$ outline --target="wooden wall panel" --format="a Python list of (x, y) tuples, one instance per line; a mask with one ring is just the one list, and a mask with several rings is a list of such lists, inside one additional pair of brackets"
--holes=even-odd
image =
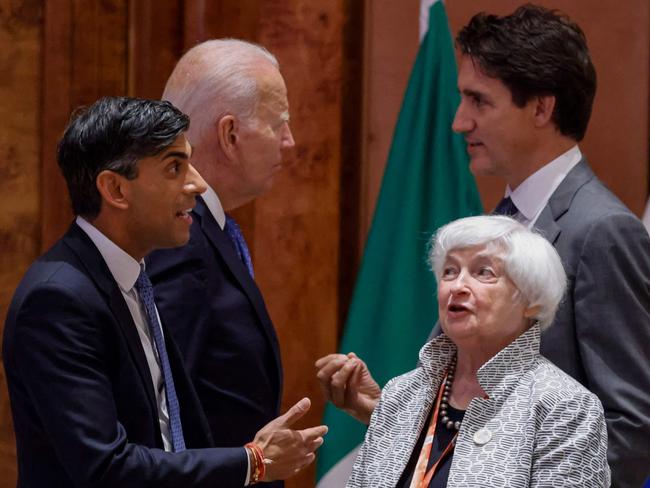
[(128, 0), (106, 0), (99, 2), (87, 2), (83, 0), (50, 0), (45, 3), (45, 26), (43, 68), (44, 72), (43, 89), (44, 104), (42, 114), (43, 133), (42, 162), (43, 181), (42, 196), (43, 209), (41, 246), (44, 251), (65, 232), (72, 216), (69, 206), (65, 184), (56, 164), (56, 146), (74, 108), (92, 103), (102, 96), (111, 95), (126, 95), (128, 85), (127, 69), (128, 33)]
[[(39, 154), (40, 61), (42, 28), (41, 24), (42, 10), (39, 2), (16, 1), (0, 3), (0, 118), (2, 125), (0, 132), (0, 192), (2, 199), (0, 218), (0, 335), (8, 306), (17, 284), (25, 270), (38, 254), (40, 238), (40, 179)], [(15, 448), (13, 430), (4, 373), (4, 369), (0, 366), (0, 488), (7, 488), (16, 485)]]
[(361, 191), (359, 239), (363, 244), (370, 228), (396, 121), (419, 45), (419, 22), (420, 0), (404, 0), (397, 2), (390, 0), (373, 0), (366, 2), (365, 15), (365, 48), (364, 71), (363, 136), (361, 180)]
[[(259, 42), (271, 50), (279, 59), (288, 88), (292, 128), (297, 145), (284, 170), (277, 179), (274, 189), (255, 203), (254, 248), (258, 282), (263, 292), (278, 332), (285, 366), (284, 409), (306, 395), (312, 399), (313, 405), (302, 426), (320, 424), (324, 404), (315, 377), (314, 363), (317, 358), (336, 349), (338, 317), (339, 199), (341, 153), (342, 77), (344, 1), (287, 0), (283, 2), (264, 2), (261, 8)], [(286, 484), (288, 488), (313, 486), (314, 465)]]
[(129, 9), (128, 42), (128, 94), (132, 96), (156, 99), (161, 97), (167, 79), (171, 73), (177, 61), (184, 51), (184, 8), (182, 0), (139, 0), (130, 2)]

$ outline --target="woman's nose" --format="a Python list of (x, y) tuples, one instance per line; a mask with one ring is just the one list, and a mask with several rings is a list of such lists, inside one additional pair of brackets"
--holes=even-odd
[(451, 291), (455, 294), (459, 294), (468, 292), (467, 281), (466, 279), (467, 277), (466, 273), (462, 272), (461, 271), (451, 284)]

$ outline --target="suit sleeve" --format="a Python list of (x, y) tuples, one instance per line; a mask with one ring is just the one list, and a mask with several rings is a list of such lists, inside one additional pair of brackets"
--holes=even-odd
[(602, 407), (594, 396), (585, 393), (574, 396), (569, 395), (552, 401), (552, 406), (539, 424), (536, 436), (536, 441), (531, 470), (530, 488), (550, 487), (556, 488), (606, 488), (610, 486), (610, 471), (606, 461), (607, 435)]
[(593, 224), (586, 234), (577, 269), (574, 296), (574, 306), (577, 340), (587, 380), (586, 386), (602, 401), (609, 434), (609, 448), (608, 457), (616, 487), (639, 487), (650, 474), (650, 393), (650, 238), (640, 222), (630, 214), (608, 216)]
[(115, 341), (115, 331), (109, 333), (103, 312), (87, 305), (79, 294), (60, 285), (44, 285), (34, 290), (27, 296), (18, 313), (15, 340), (15, 366), (19, 369), (27, 393), (44, 430), (44, 442), (51, 443), (61, 464), (76, 486), (111, 487), (177, 487), (181, 486), (214, 487), (239, 487), (243, 485), (247, 461), (244, 448), (188, 450), (180, 453), (171, 453), (130, 443), (125, 428), (119, 421), (112, 385), (115, 380), (112, 376), (121, 374), (118, 358), (111, 357), (111, 341)]

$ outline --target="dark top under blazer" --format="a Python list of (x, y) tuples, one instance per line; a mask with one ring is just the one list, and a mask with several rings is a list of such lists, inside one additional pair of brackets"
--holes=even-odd
[(150, 373), (140, 339), (126, 303), (102, 256), (89, 237), (74, 223), (64, 237), (30, 267), (16, 291), (5, 323), (3, 353), (15, 429), (18, 460), (18, 487), (181, 487), (241, 487), (246, 473), (246, 454), (243, 448), (215, 449), (200, 405), (183, 367), (179, 352), (167, 332), (166, 345), (179, 401), (187, 451), (169, 454), (163, 450), (156, 403)]
[(553, 324), (542, 336), (541, 353), (596, 394), (603, 404), (608, 430), (608, 459), (612, 472), (612, 488), (635, 488), (641, 485), (650, 474), (650, 303), (650, 238), (642, 223), (602, 184), (583, 160), (571, 170), (553, 194), (534, 226), (554, 245), (562, 260), (568, 279), (567, 295), (560, 306)]
[(176, 249), (156, 251), (147, 257), (147, 269), (155, 288), (158, 310), (174, 336), (184, 357), (187, 368), (203, 405), (216, 446), (236, 446), (252, 440), (256, 432), (279, 414), (282, 382), (281, 360), (277, 337), (260, 291), (236, 252), (235, 248), (227, 233), (220, 228), (202, 198), (197, 198), (188, 245)]

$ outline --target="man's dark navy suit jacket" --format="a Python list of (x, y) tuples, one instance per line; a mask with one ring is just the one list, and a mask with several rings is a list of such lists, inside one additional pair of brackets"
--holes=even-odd
[[(282, 389), (282, 367), (277, 337), (260, 291), (238, 254), (226, 231), (221, 229), (202, 198), (198, 198), (194, 211), (189, 243), (181, 248), (156, 251), (146, 258), (147, 270), (154, 285), (158, 310), (174, 336), (184, 358), (186, 366), (204, 408), (216, 446), (225, 447), (241, 445), (251, 440), (259, 429), (279, 415)], [(273, 486), (283, 486), (280, 481)]]
[(163, 450), (156, 403), (150, 373), (138, 334), (126, 303), (101, 255), (88, 236), (74, 223), (65, 236), (29, 268), (17, 290), (9, 310), (4, 331), (3, 356), (11, 402), (17, 445), (19, 487), (66, 487), (81, 486), (104, 487), (241, 487), (248, 467), (244, 448), (215, 449), (204, 416), (170, 333), (163, 328), (178, 397), (187, 450), (180, 453), (168, 453)]

